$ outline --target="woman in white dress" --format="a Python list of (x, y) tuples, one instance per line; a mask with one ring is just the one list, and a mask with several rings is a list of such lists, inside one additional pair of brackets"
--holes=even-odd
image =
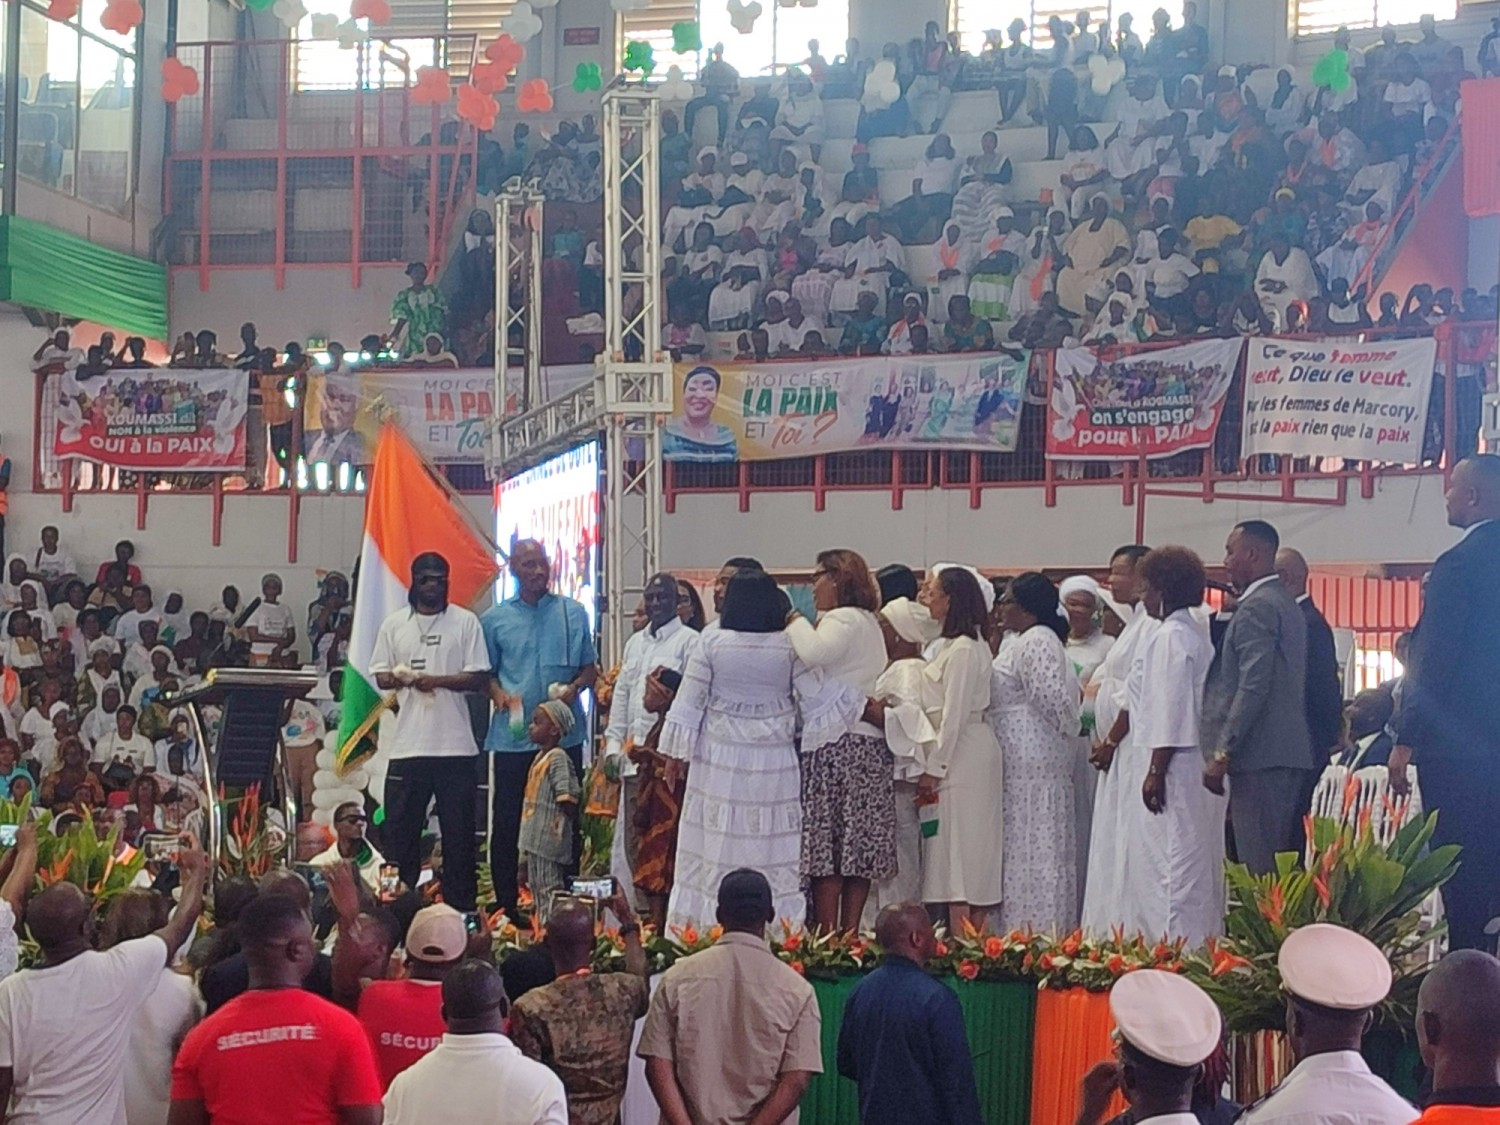
[(1098, 623), (1103, 604), (1098, 583), (1089, 575), (1073, 575), (1059, 585), (1059, 597), (1069, 625), (1065, 648), (1083, 693), (1082, 698), (1080, 731), (1073, 757), (1077, 886), (1081, 907), (1087, 872), (1097, 774), (1089, 760), (1093, 744), (1095, 689), (1090, 683), (1115, 641), (1103, 632)]
[(999, 604), (1005, 629), (1019, 638), (996, 656), (988, 717), (1006, 762), (1003, 801), (1005, 871), (1001, 929), (1029, 928), (1063, 935), (1076, 927), (1078, 916), (1076, 841), (1072, 762), (1080, 726), (1080, 691), (1063, 643), (1069, 627), (1060, 609), (1056, 587), (1040, 573), (1030, 572), (1013, 579)]
[(770, 261), (754, 230), (748, 225), (740, 230), (734, 249), (725, 258), (720, 274), (721, 280), (711, 291), (708, 302), (708, 317), (711, 328), (748, 326), (762, 287), (770, 276)]
[(1145, 608), (1162, 624), (1144, 643), (1130, 675), (1128, 690), (1133, 741), (1149, 762), (1142, 785), (1125, 818), (1126, 870), (1122, 896), (1126, 933), (1141, 932), (1148, 940), (1183, 938), (1191, 949), (1221, 933), (1225, 906), (1223, 874), (1226, 798), (1214, 795), (1202, 785), (1203, 761), (1199, 742), (1202, 693), (1214, 652), (1207, 628), (1191, 612), (1202, 600), (1206, 574), (1197, 555), (1184, 547), (1164, 547), (1151, 551), (1140, 563)]
[[(968, 920), (982, 927), (985, 915), (1002, 897), (1002, 817), (998, 815), (1003, 774), (1000, 749), (983, 717), (990, 698), (990, 652), (982, 637), (987, 608), (977, 579), (965, 568), (951, 567), (931, 571), (918, 599), (943, 626), (924, 675), (931, 692), (923, 692), (929, 719), (937, 735), (917, 787), (924, 800), (936, 796), (937, 832), (922, 839), (922, 897), (926, 903), (946, 905), (951, 932), (959, 932)], [(885, 725), (889, 711), (882, 702), (872, 700), (871, 711)]]
[[(801, 746), (803, 823), (801, 874), (811, 883), (814, 917), (820, 929), (856, 933), (872, 881), (893, 875), (897, 863), (893, 761), (881, 728), (863, 720), (832, 741), (816, 742), (804, 733)], [(866, 561), (850, 550), (828, 550), (818, 554), (812, 587), (817, 614), (816, 628), (794, 610), (785, 631), (799, 659), (827, 679), (857, 692), (861, 700), (872, 695), (887, 663), (884, 639), (875, 611), (880, 593)]]
[(830, 709), (820, 709), (821, 683), (797, 658), (784, 629), (791, 604), (772, 578), (762, 572), (740, 570), (728, 581), (718, 629), (705, 632), (690, 658), (658, 743), (661, 755), (689, 764), (680, 822), (675, 881), (668, 904), (668, 928), (692, 926), (704, 932), (714, 924), (719, 883), (731, 871), (745, 866), (762, 872), (770, 882), (777, 917), (798, 928), (806, 913), (799, 875), (802, 823), (799, 767), (793, 740), (798, 710), (793, 701), (794, 687), (801, 700), (803, 737), (815, 743), (837, 740), (830, 732), (842, 721), (852, 728), (865, 701), (851, 694), (852, 706), (835, 719)]

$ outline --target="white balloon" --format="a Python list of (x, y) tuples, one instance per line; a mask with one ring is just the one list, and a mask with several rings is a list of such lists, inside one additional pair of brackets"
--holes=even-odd
[(319, 40), (330, 40), (336, 36), (339, 24), (338, 16), (325, 13), (318, 13), (311, 16), (310, 30), (311, 38)]
[(508, 33), (519, 43), (524, 43), (535, 37), (542, 29), (542, 20), (536, 14), (529, 0), (521, 0), (512, 9), (510, 14), (501, 23), (502, 30)]
[(342, 802), (339, 791), (328, 789), (315, 789), (312, 795), (313, 804), (315, 809), (326, 809), (332, 811)]
[(343, 782), (348, 787), (361, 792), (368, 788), (370, 779), (368, 771), (363, 768), (357, 768), (343, 776)]
[(313, 783), (315, 788), (339, 788), (344, 781), (333, 769), (319, 769), (314, 774)]
[(319, 770), (333, 770), (336, 764), (336, 755), (333, 749), (329, 748), (319, 751), (315, 757), (315, 764)]
[(746, 35), (751, 33), (757, 19), (761, 16), (763, 11), (762, 6), (757, 0), (751, 0), (748, 4), (741, 0), (728, 0), (727, 10), (733, 27), (739, 34)]
[(331, 827), (333, 809), (315, 808), (310, 816), (313, 823), (325, 828)]

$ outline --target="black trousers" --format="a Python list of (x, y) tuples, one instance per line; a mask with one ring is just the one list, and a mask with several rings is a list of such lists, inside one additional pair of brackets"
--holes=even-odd
[(1449, 949), (1480, 949), (1494, 953), (1497, 941), (1484, 933), (1486, 924), (1500, 912), (1500, 838), (1495, 834), (1494, 819), (1500, 796), (1500, 782), (1484, 763), (1491, 759), (1451, 760), (1424, 758), (1416, 768), (1425, 809), (1439, 812), (1432, 845), (1459, 844), (1462, 849), (1458, 871), (1441, 892), (1449, 928)]
[[(492, 881), (498, 906), (514, 917), (518, 892), (519, 836), (527, 775), (536, 754), (532, 751), (520, 752), (496, 752), (489, 755), (493, 762), (492, 818), (489, 851)], [(565, 748), (577, 772), (583, 777), (581, 765), (582, 750), (580, 746)], [(574, 855), (576, 860), (578, 842), (575, 837)]]
[(475, 909), (477, 885), (476, 802), (478, 764), (485, 762), (482, 757), (417, 757), (391, 760), (385, 785), (386, 815), (382, 836), (387, 858), (398, 866), (403, 884), (415, 888), (421, 867), (421, 838), (426, 826), (429, 803), (435, 798), (442, 843), (442, 872), (444, 900), (462, 912)]

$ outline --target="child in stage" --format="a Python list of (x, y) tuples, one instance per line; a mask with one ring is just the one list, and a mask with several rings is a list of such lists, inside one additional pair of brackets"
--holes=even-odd
[(554, 894), (564, 888), (566, 873), (573, 860), (574, 825), (578, 814), (581, 787), (570, 758), (558, 744), (575, 723), (568, 705), (551, 699), (539, 705), (533, 713), (527, 736), (539, 747), (526, 781), (519, 841), (521, 859), (520, 880), (531, 888), (536, 912), (545, 924)]
[(647, 901), (649, 918), (660, 933), (665, 925), (668, 901), (674, 881), (679, 820), (685, 788), (687, 765), (681, 762), (663, 757), (656, 750), (666, 716), (674, 700), (682, 678), (680, 672), (658, 667), (646, 680), (644, 706), (657, 718), (642, 747), (630, 747), (628, 752), (638, 768), (637, 791), (634, 812), (634, 826), (637, 836), (637, 859), (634, 875), (635, 886)]

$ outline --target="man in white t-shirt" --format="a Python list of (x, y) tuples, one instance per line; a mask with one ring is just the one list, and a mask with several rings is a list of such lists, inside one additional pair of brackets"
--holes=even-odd
[(1434, 102), (1431, 87), (1424, 78), (1420, 77), (1416, 60), (1410, 52), (1403, 51), (1395, 57), (1395, 77), (1387, 84), (1382, 102), (1391, 123), (1391, 150), (1398, 153), (1408, 153), (1422, 137), (1426, 112)]
[(295, 622), (291, 609), (278, 601), (284, 588), (281, 578), (275, 574), (268, 574), (262, 580), (262, 600), (246, 623), (245, 628), (251, 644), (251, 661), (253, 666), (279, 666), (284, 663), (284, 655), (295, 650), (296, 634)]
[(382, 718), (381, 745), (389, 760), (385, 789), (386, 817), (383, 836), (389, 860), (398, 865), (403, 883), (415, 888), (420, 870), (420, 844), (430, 802), (435, 798), (443, 846), (443, 899), (463, 912), (474, 909), (476, 892), (476, 840), (477, 746), (464, 693), (487, 690), (490, 664), (478, 618), (465, 608), (448, 604), (449, 563), (440, 553), (425, 552), (412, 561), (409, 609), (399, 610), (382, 622), (368, 666), (381, 692), (396, 692), (397, 711)]
[(51, 596), (64, 578), (76, 575), (78, 570), (75, 560), (59, 543), (59, 532), (57, 527), (49, 525), (41, 529), (41, 543), (31, 560), (30, 573), (44, 582)]
[(131, 594), (132, 608), (116, 618), (111, 633), (126, 648), (141, 641), (139, 627), (142, 620), (153, 621), (160, 629), (163, 619), (162, 613), (154, 607), (151, 588), (143, 583), (135, 586)]
[(13, 1125), (125, 1125), (124, 1067), (138, 1009), (155, 993), (162, 971), (193, 931), (201, 908), (208, 863), (206, 855), (195, 847), (183, 852), (178, 862), (182, 878), (181, 898), (164, 928), (101, 952), (93, 950), (94, 904), (77, 886), (63, 881), (48, 888), (32, 899), (25, 920), (43, 955), (40, 967), (18, 972), (0, 982), (0, 1105), (10, 1104), (5, 1120)]

